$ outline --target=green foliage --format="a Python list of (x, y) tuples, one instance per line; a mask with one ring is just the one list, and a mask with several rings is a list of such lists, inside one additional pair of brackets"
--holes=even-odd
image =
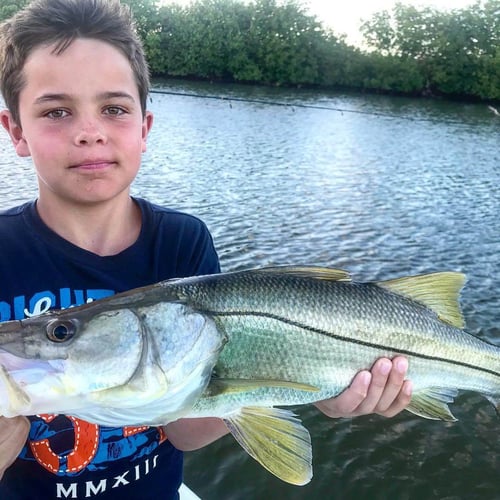
[(498, 99), (500, 83), (498, 78), (500, 51), (500, 0), (488, 0), (484, 2), (479, 1), (468, 7), (445, 12), (429, 8), (418, 9), (414, 7), (397, 3), (390, 14), (387, 10), (377, 14), (364, 24), (362, 29), (366, 42), (378, 52), (417, 63), (421, 75), (424, 79), (425, 87), (428, 91), (439, 94), (483, 98)]
[[(165, 5), (157, 0), (121, 0), (132, 8), (137, 30), (143, 40), (152, 75), (182, 77), (241, 82), (254, 82), (275, 85), (345, 87), (374, 91), (429, 95), (433, 94), (495, 100), (500, 100), (500, 0), (478, 0), (467, 8), (442, 11), (427, 7), (423, 8), (397, 3), (391, 11), (384, 10), (375, 14), (363, 24), (362, 31), (368, 51), (349, 46), (343, 38), (324, 28), (314, 16), (309, 15), (300, 0), (197, 0), (187, 7), (169, 3)], [(0, 20), (9, 17), (29, 0), (2, 0), (0, 7)]]
[(346, 44), (344, 39), (323, 28), (314, 16), (309, 15), (298, 0), (255, 0), (243, 3), (236, 0), (198, 0), (188, 7), (169, 5), (158, 8), (158, 29), (147, 33), (145, 41), (153, 74), (281, 85), (344, 86), (375, 91), (417, 94), (439, 94), (498, 99), (498, 69), (500, 0), (480, 1), (464, 9), (447, 12), (427, 7), (419, 8), (397, 3), (392, 10), (377, 13), (361, 27), (366, 42), (373, 50), (365, 52)]
[(29, 3), (29, 0), (2, 0), (0, 7), (0, 22), (4, 20), (9, 18), (19, 10)]
[(121, 0), (122, 3), (128, 5), (132, 12), (135, 21), (137, 32), (144, 41), (147, 38), (148, 34), (156, 31), (160, 28), (157, 10), (157, 4), (156, 0)]
[(319, 78), (319, 48), (326, 43), (320, 24), (313, 17), (306, 15), (299, 4), (291, 2), (282, 5), (273, 0), (258, 0), (250, 5), (233, 0), (199, 0), (186, 9), (173, 4), (159, 8), (161, 29), (152, 40), (147, 41), (148, 50), (153, 50), (156, 58), (162, 52), (161, 61), (152, 62), (153, 70), (160, 73), (178, 76), (196, 76), (201, 78), (222, 79), (241, 81), (257, 81), (266, 83), (292, 85), (316, 83)]

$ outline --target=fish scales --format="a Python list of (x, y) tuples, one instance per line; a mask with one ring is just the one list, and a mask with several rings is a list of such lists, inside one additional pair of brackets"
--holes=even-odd
[[(314, 345), (323, 346), (328, 343), (329, 354), (324, 357), (329, 366), (339, 367), (344, 375), (327, 394), (337, 394), (361, 367), (368, 368), (378, 357), (404, 354), (412, 358), (409, 377), (414, 371), (419, 375), (414, 381), (418, 390), (421, 377), (423, 387), (428, 383), (425, 374), (427, 367), (438, 362), (441, 370), (454, 376), (449, 381), (450, 386), (456, 386), (455, 376), (462, 374), (464, 369), (478, 374), (469, 381), (469, 389), (480, 391), (500, 383), (500, 368), (498, 349), (439, 320), (434, 312), (409, 298), (389, 292), (373, 283), (357, 283), (321, 280), (290, 276), (249, 274), (238, 280), (227, 274), (223, 279), (209, 278), (200, 286), (187, 286), (179, 293), (194, 307), (211, 316), (231, 340), (223, 351), (216, 368), (221, 376), (230, 376), (233, 364), (246, 376), (270, 372), (304, 381), (306, 358), (313, 359), (319, 365), (320, 353), (311, 351)], [(263, 332), (268, 332), (267, 341), (263, 342)], [(286, 345), (286, 357), (279, 354)], [(242, 366), (242, 358), (252, 360)], [(482, 377), (487, 377), (490, 381), (486, 384)], [(305, 379), (314, 384), (315, 380)]]
[(183, 417), (220, 416), (243, 448), (268, 470), (290, 484), (306, 484), (312, 477), (312, 456), (310, 435), (291, 411), (277, 407), (315, 402), (341, 393), (359, 370), (370, 368), (377, 358), (403, 354), (409, 358), (409, 373), (414, 389), (408, 411), (426, 418), (455, 421), (448, 407), (459, 390), (477, 391), (487, 397), (498, 410), (500, 393), (500, 349), (465, 332), (457, 299), (465, 277), (458, 273), (437, 273), (369, 283), (353, 282), (345, 271), (310, 267), (285, 267), (253, 270), (166, 281), (63, 311), (51, 311), (38, 317), (0, 324), (0, 414), (66, 413), (103, 425), (162, 425)]

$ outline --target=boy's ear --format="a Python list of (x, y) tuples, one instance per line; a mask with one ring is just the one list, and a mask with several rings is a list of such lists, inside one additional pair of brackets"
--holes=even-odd
[(144, 116), (142, 127), (142, 152), (145, 152), (147, 148), (146, 143), (148, 134), (151, 129), (153, 122), (153, 115), (150, 111), (146, 111), (145, 118)]
[(27, 157), (31, 155), (28, 145), (24, 137), (22, 129), (13, 119), (11, 114), (8, 110), (4, 110), (0, 112), (0, 121), (2, 125), (9, 135), (17, 153), (21, 157)]

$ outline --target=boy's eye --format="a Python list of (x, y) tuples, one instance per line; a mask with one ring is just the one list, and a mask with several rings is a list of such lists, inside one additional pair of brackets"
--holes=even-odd
[(52, 119), (59, 119), (68, 116), (68, 112), (62, 109), (55, 109), (46, 113), (45, 116)]
[(114, 116), (118, 116), (123, 114), (126, 112), (122, 107), (116, 106), (108, 106), (104, 111), (106, 114)]

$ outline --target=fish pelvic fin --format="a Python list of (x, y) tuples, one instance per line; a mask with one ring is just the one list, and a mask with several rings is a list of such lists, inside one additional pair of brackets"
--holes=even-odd
[(429, 419), (448, 421), (455, 421), (457, 420), (451, 412), (448, 406), (448, 404), (453, 402), (458, 393), (458, 389), (431, 388), (429, 389), (421, 390), (413, 394), (410, 404), (405, 408), (410, 412), (422, 417)]
[(435, 312), (441, 321), (458, 328), (464, 328), (465, 322), (460, 309), (459, 300), (460, 292), (465, 282), (465, 275), (457, 272), (439, 272), (434, 273), (408, 277), (404, 277), (386, 281), (377, 282), (377, 285), (390, 291), (404, 296), (422, 304), (426, 306)]
[(297, 417), (288, 410), (273, 408), (246, 407), (231, 415), (224, 418), (225, 423), (234, 437), (244, 450), (270, 472), (284, 481), (294, 485), (305, 485), (312, 479), (312, 451), (310, 435)]

